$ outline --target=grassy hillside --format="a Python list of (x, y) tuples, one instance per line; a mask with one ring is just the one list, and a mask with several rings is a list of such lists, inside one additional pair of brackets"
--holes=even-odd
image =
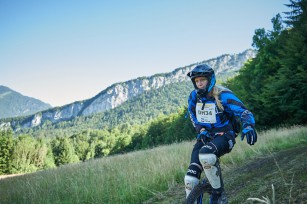
[[(184, 195), (183, 178), (188, 164), (193, 142), (185, 142), (148, 150), (135, 152), (127, 154), (107, 157), (77, 164), (63, 166), (59, 168), (16, 177), (5, 178), (0, 181), (0, 203), (143, 203), (182, 203)], [(306, 169), (307, 143), (307, 127), (294, 127), (277, 129), (259, 133), (259, 142), (252, 147), (243, 142), (238, 141), (232, 153), (224, 156), (221, 161), (227, 190), (230, 195), (230, 203), (243, 203), (250, 197), (260, 198), (271, 194), (271, 183), (275, 186), (277, 203), (300, 201), (306, 199), (307, 181)], [(277, 153), (282, 151), (282, 157)]]

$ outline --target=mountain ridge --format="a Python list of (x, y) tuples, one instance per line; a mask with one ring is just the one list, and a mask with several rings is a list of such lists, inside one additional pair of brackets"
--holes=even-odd
[(0, 85), (0, 119), (3, 118), (22, 116), (30, 115), (35, 113), (41, 111), (51, 108), (51, 105), (32, 97), (22, 95), (22, 94), (7, 87), (3, 85)]
[(21, 128), (29, 128), (42, 125), (45, 121), (49, 121), (52, 123), (71, 120), (79, 116), (89, 116), (93, 114), (100, 113), (114, 108), (122, 104), (126, 101), (146, 91), (149, 91), (154, 89), (158, 89), (166, 85), (185, 81), (189, 80), (186, 74), (194, 67), (199, 64), (205, 63), (213, 67), (217, 75), (221, 78), (230, 74), (231, 75), (240, 69), (247, 60), (254, 57), (256, 53), (254, 50), (249, 49), (237, 54), (225, 54), (218, 57), (189, 65), (184, 67), (180, 67), (168, 73), (160, 73), (147, 77), (140, 77), (123, 82), (119, 82), (111, 85), (93, 97), (82, 101), (76, 101), (72, 103), (42, 111), (25, 118), (14, 119), (6, 120), (9, 122), (0, 123), (0, 127), (9, 126), (14, 129)]

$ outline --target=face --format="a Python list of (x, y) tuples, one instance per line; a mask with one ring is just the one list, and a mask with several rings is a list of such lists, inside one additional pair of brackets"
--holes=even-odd
[(206, 77), (196, 77), (195, 79), (195, 83), (198, 89), (205, 89), (207, 85), (208, 81)]

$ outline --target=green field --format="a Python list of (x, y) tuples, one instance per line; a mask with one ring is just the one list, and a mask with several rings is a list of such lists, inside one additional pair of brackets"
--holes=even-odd
[[(177, 189), (177, 191), (184, 192), (184, 188), (177, 188), (178, 186), (182, 187), (183, 179), (189, 160), (191, 150), (193, 146), (193, 142), (184, 142), (181, 143), (158, 147), (153, 149), (135, 152), (92, 160), (82, 163), (67, 165), (54, 169), (13, 177), (6, 178), (0, 180), (0, 203), (92, 203), (151, 203), (147, 200), (160, 197), (171, 189)], [(245, 141), (241, 142), (238, 137), (234, 150), (222, 158), (221, 164), (224, 172), (227, 176), (228, 182), (236, 179), (231, 177), (226, 173), (246, 164), (248, 161), (272, 155), (272, 153), (297, 147), (304, 147), (307, 143), (307, 127), (299, 126), (294, 127), (275, 129), (258, 133), (258, 143), (254, 146), (247, 145)], [(264, 185), (261, 190), (244, 188), (241, 192), (255, 191), (254, 197), (262, 197), (264, 192), (271, 194), (271, 186)], [(250, 195), (239, 192), (233, 195), (237, 197), (231, 200), (246, 200)], [(241, 178), (238, 182), (244, 183), (250, 174), (245, 171), (246, 177)], [(168, 195), (168, 200), (172, 200), (176, 203), (175, 193), (172, 199), (172, 194)], [(277, 167), (278, 163), (272, 162), (270, 165)], [(301, 179), (306, 179), (307, 175)], [(254, 184), (251, 188), (255, 188)]]

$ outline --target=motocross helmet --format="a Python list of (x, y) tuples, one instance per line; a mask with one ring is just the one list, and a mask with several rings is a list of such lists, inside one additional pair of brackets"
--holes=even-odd
[[(205, 64), (200, 64), (202, 65), (197, 65), (194, 69), (187, 74), (187, 76), (189, 76), (193, 84), (195, 89), (199, 95), (205, 95), (209, 93), (212, 89), (214, 86), (216, 82), (214, 70), (209, 66)], [(200, 89), (196, 86), (195, 79), (197, 77), (206, 77), (208, 81), (207, 85), (206, 85), (205, 89)]]

